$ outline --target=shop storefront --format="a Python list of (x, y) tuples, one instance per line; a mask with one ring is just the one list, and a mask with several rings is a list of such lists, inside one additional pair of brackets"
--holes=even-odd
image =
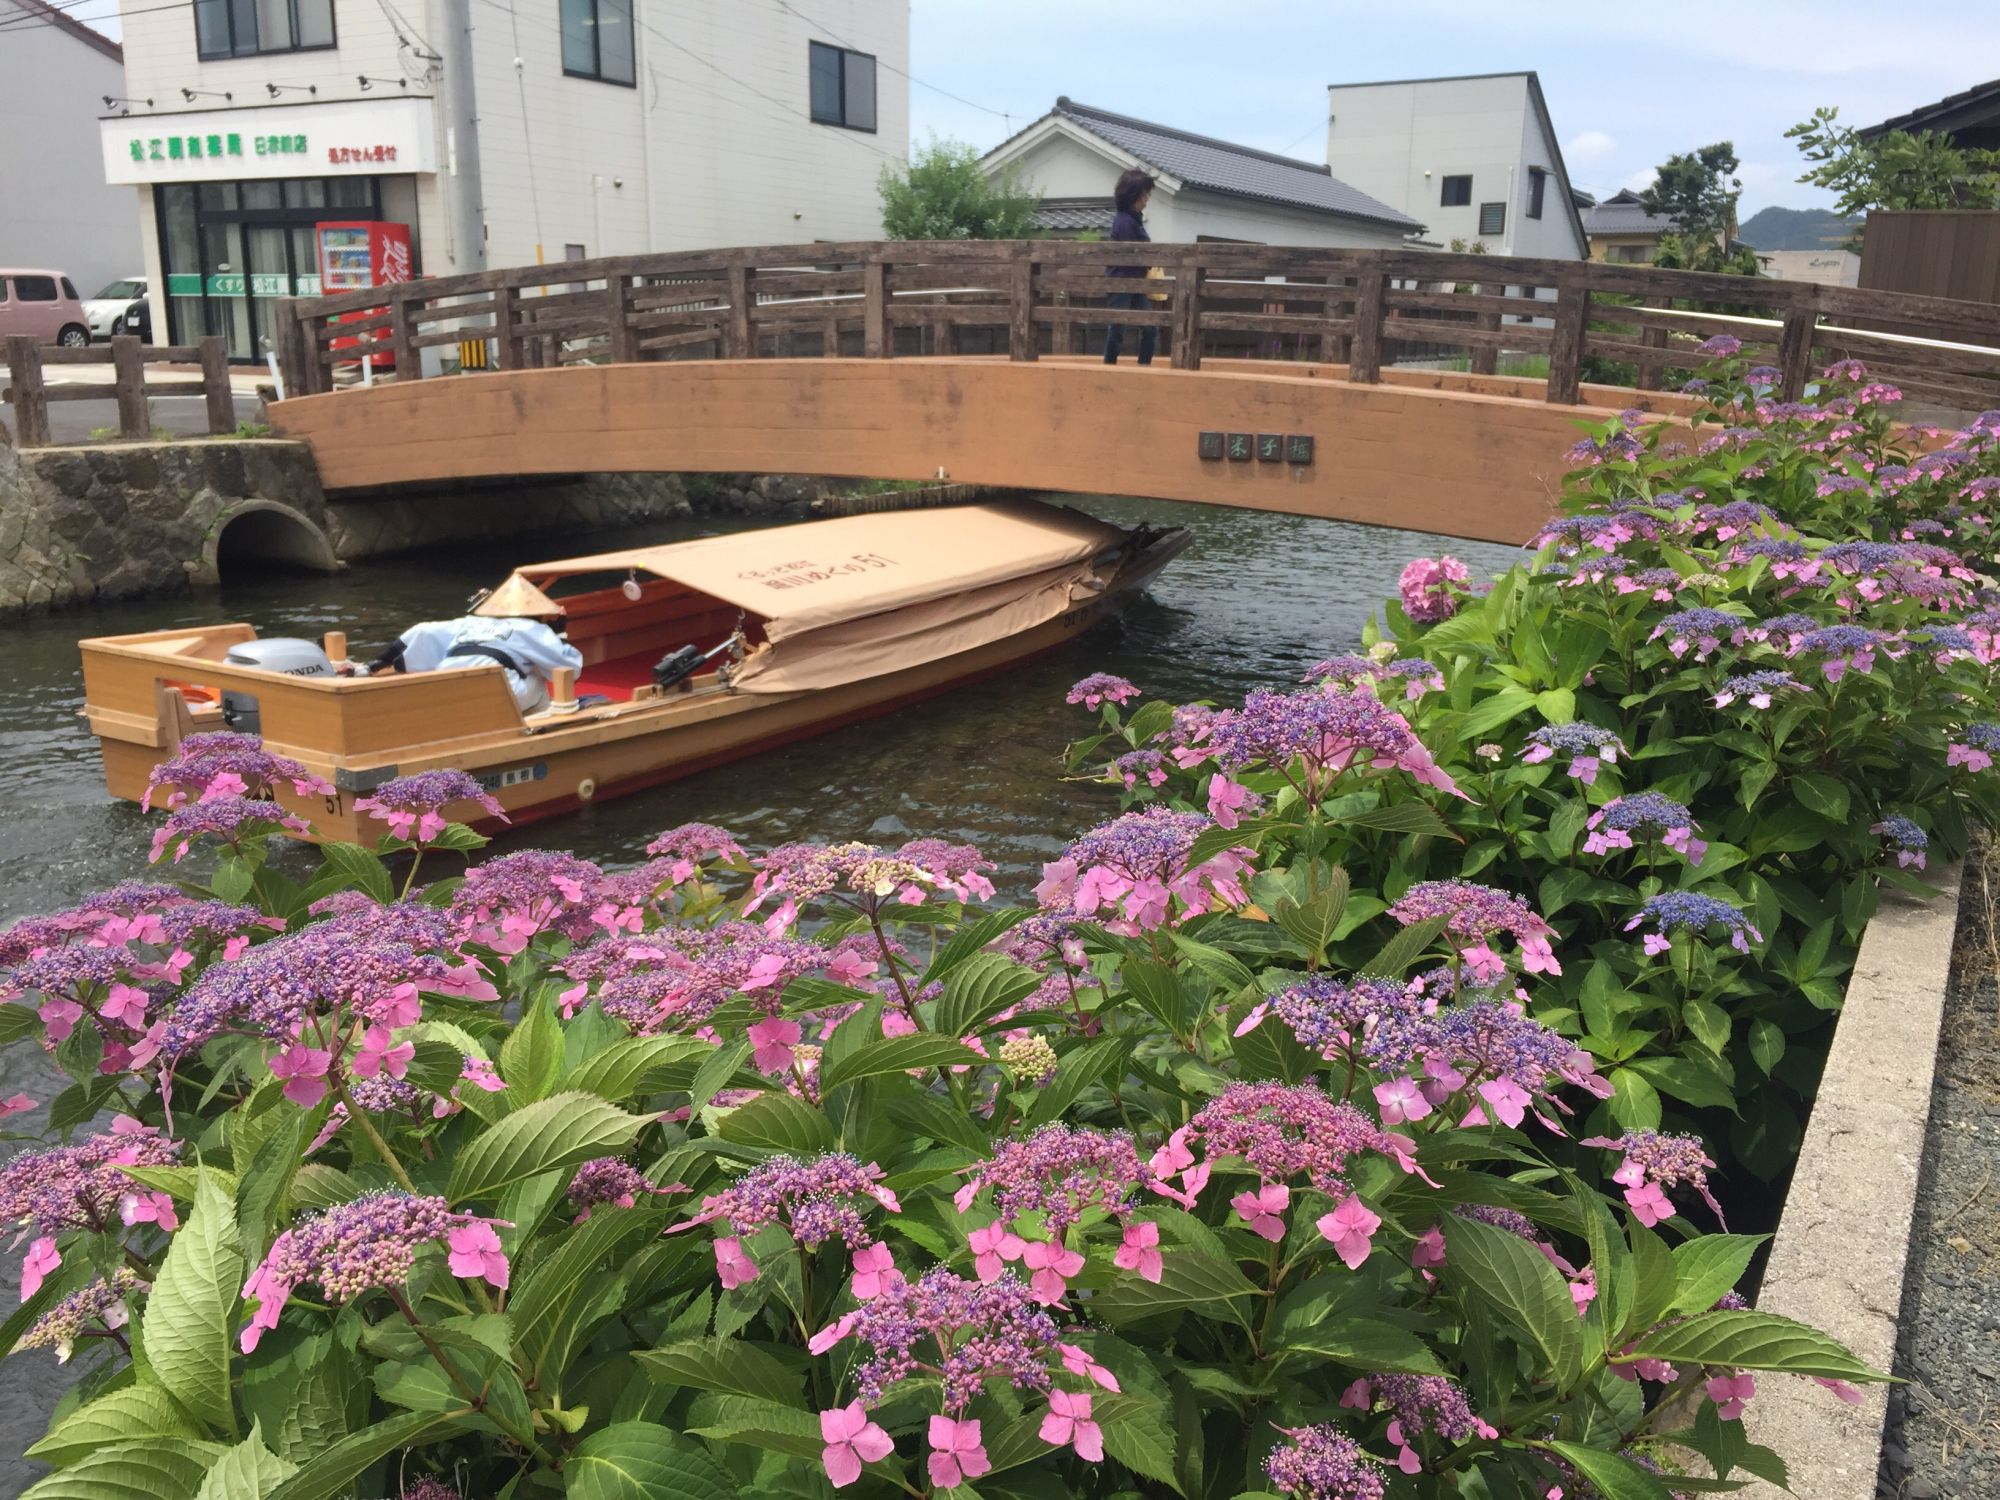
[(156, 301), (156, 322), (171, 343), (184, 344), (211, 333), (225, 337), (232, 360), (260, 360), (272, 344), (276, 299), (321, 292), (317, 226), (330, 222), (388, 221), (408, 225), (413, 274), (421, 274), (420, 198), (435, 167), (430, 100), (400, 99), (284, 108), (251, 108), (103, 121), (106, 177), (149, 187), (148, 263), (164, 293), (164, 308)]

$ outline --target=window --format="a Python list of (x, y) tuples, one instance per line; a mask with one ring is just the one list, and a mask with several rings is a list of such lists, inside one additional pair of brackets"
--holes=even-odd
[(561, 0), (560, 26), (564, 74), (628, 86), (635, 86), (635, 55), (632, 0)]
[(1653, 257), (1653, 247), (1646, 244), (1622, 244), (1609, 247), (1606, 259), (1614, 263), (1643, 264), (1650, 263)]
[(1546, 170), (1536, 167), (1529, 167), (1529, 195), (1526, 218), (1538, 220), (1543, 217), (1544, 203), (1547, 175)]
[(61, 284), (65, 298), (72, 301), (77, 301), (81, 300), (72, 281), (66, 276), (61, 278)]
[(1469, 205), (1471, 201), (1472, 179), (1471, 175), (1452, 175), (1442, 178), (1440, 205), (1445, 207)]
[(57, 300), (56, 278), (49, 276), (30, 276), (22, 275), (14, 277), (14, 291), (19, 300), (34, 302), (52, 302)]
[(0, 303), (6, 303), (9, 299), (9, 285), (6, 277), (0, 277)]
[(97, 300), (130, 300), (144, 295), (144, 287), (142, 282), (130, 279), (115, 281), (102, 289), (97, 295)]
[(810, 117), (815, 122), (870, 132), (877, 130), (876, 90), (876, 59), (871, 55), (815, 42), (809, 42)]
[(1482, 236), (1499, 236), (1504, 234), (1506, 219), (1506, 205), (1499, 201), (1480, 204), (1479, 212), (1478, 233)]
[(194, 0), (199, 57), (205, 60), (330, 48), (336, 44), (333, 0)]

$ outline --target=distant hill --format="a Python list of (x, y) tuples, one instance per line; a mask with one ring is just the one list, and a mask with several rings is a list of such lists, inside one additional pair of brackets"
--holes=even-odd
[(1860, 218), (1848, 219), (1825, 210), (1766, 207), (1741, 224), (1737, 234), (1744, 242), (1761, 251), (1802, 250), (1822, 250), (1840, 248), (1860, 228)]

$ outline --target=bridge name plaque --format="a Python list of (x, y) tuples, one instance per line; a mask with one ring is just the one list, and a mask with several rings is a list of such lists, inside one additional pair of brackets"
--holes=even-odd
[(1204, 431), (1198, 433), (1197, 456), (1204, 461), (1283, 463), (1295, 466), (1310, 466), (1314, 461), (1315, 439), (1309, 434), (1259, 434)]

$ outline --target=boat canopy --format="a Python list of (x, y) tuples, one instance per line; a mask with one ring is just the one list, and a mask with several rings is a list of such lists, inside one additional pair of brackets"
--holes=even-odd
[(983, 504), (876, 513), (597, 554), (524, 566), (476, 609), (481, 615), (561, 611), (544, 587), (566, 576), (618, 572), (649, 573), (735, 606), (763, 620), (765, 638), (772, 642), (913, 605), (969, 596), (989, 602), (995, 589), (1015, 581), (1046, 587), (1052, 574), (1067, 574), (1125, 538), (1125, 530), (1072, 510), (1030, 499)]

